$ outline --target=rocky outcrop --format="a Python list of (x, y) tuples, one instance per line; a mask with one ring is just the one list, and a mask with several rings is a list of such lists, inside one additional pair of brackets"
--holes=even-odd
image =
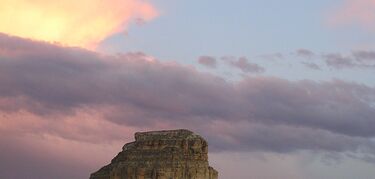
[(124, 145), (121, 152), (113, 159), (109, 165), (105, 166), (95, 173), (91, 174), (90, 179), (218, 179), (218, 172), (208, 165), (208, 146), (206, 141), (201, 137), (188, 130), (181, 129), (179, 130), (140, 132), (135, 134), (135, 141)]

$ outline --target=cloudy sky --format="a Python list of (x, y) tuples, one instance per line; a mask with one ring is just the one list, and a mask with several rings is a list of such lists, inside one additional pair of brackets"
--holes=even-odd
[(235, 0), (231, 1), (197, 0), (79, 0), (50, 1), (46, 0), (0, 0), (0, 179), (46, 179), (57, 178), (84, 179), (111, 160), (120, 150), (123, 144), (134, 140), (133, 135), (135, 131), (187, 128), (205, 137), (209, 144), (210, 164), (219, 171), (220, 179), (332, 179), (375, 178), (375, 0), (317, 0), (313, 1), (289, 0)]

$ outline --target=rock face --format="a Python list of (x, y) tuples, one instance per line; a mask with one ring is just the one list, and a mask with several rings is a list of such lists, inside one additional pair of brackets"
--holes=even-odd
[(95, 173), (91, 174), (90, 179), (218, 179), (218, 172), (208, 165), (208, 146), (206, 141), (201, 137), (188, 130), (181, 129), (179, 130), (158, 131), (144, 132), (139, 132), (135, 134), (135, 141), (124, 145), (121, 152), (113, 159), (109, 165), (105, 166)]

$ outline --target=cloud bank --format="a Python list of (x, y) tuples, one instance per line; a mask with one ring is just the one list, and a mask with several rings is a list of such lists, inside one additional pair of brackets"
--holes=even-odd
[(25, 0), (2, 0), (0, 3), (0, 32), (27, 38), (59, 43), (70, 46), (77, 46), (92, 49), (96, 47), (96, 45), (107, 37), (113, 34), (124, 30), (131, 20), (136, 18), (140, 19), (149, 20), (156, 16), (157, 12), (153, 6), (145, 1), (135, 0), (82, 0), (78, 1), (74, 0), (55, 1), (43, 0), (23, 1)]
[[(170, 128), (189, 128), (203, 135), (210, 142), (210, 151), (267, 151), (279, 153), (287, 153), (301, 151), (311, 151), (341, 153), (350, 153), (354, 157), (371, 159), (375, 153), (375, 145), (373, 139), (375, 135), (375, 88), (364, 85), (337, 80), (318, 82), (308, 80), (293, 81), (272, 77), (247, 77), (237, 82), (229, 82), (216, 76), (200, 72), (192, 68), (173, 63), (164, 63), (142, 53), (131, 53), (114, 56), (106, 56), (78, 48), (68, 48), (9, 36), (0, 34), (0, 128), (2, 151), (6, 151), (6, 156), (18, 156), (18, 152), (12, 148), (31, 148), (25, 154), (26, 156), (15, 159), (25, 163), (36, 160), (34, 153), (46, 150), (46, 161), (56, 157), (63, 162), (58, 166), (66, 166), (67, 159), (56, 154), (50, 154), (48, 148), (64, 150), (63, 155), (71, 155), (68, 149), (72, 147), (103, 144), (107, 145), (122, 144), (131, 139), (133, 131), (142, 130), (156, 130)], [(0, 167), (0, 173), (7, 177), (20, 178), (14, 170)], [(31, 166), (39, 177), (44, 175), (42, 170)], [(72, 178), (78, 177), (55, 173), (57, 175)], [(85, 167), (88, 173), (93, 162)], [(95, 149), (87, 150), (93, 154)], [(54, 167), (46, 162), (45, 166)], [(53, 178), (52, 174), (45, 178)]]

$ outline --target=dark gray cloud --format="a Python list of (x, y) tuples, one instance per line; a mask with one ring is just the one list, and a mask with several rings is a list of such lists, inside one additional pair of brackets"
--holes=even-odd
[(375, 52), (369, 51), (357, 51), (353, 52), (349, 55), (345, 55), (337, 53), (333, 54), (328, 54), (322, 56), (325, 60), (327, 65), (329, 66), (337, 69), (352, 68), (373, 69), (375, 66)]
[(284, 55), (281, 53), (273, 53), (269, 54), (265, 54), (258, 56), (262, 59), (274, 61), (275, 60), (284, 59)]
[(360, 62), (367, 62), (369, 61), (374, 62), (375, 60), (375, 51), (354, 51), (352, 54), (355, 59)]
[(313, 51), (306, 49), (297, 49), (295, 53), (296, 55), (296, 56), (304, 58), (308, 58), (310, 59), (314, 57), (315, 57), (315, 53)]
[(352, 68), (358, 66), (352, 61), (354, 60), (350, 57), (347, 57), (340, 54), (328, 54), (323, 56), (327, 65), (327, 66), (332, 67), (338, 69), (348, 68)]
[[(238, 82), (229, 82), (216, 76), (207, 74), (176, 64), (170, 64), (152, 60), (144, 53), (131, 53), (115, 56), (106, 56), (75, 48), (67, 48), (0, 35), (0, 98), (12, 99), (12, 105), (0, 105), (1, 112), (11, 112), (25, 110), (49, 120), (51, 115), (73, 115), (77, 108), (95, 108), (99, 106), (109, 106), (113, 111), (103, 119), (118, 125), (144, 127), (151, 129), (158, 129), (159, 124), (168, 124), (175, 127), (189, 128), (202, 134), (208, 138), (213, 150), (243, 151), (260, 150), (279, 152), (289, 152), (301, 150), (344, 152), (360, 152), (373, 155), (375, 131), (375, 89), (364, 85), (336, 80), (325, 82), (318, 82), (306, 80), (294, 82), (278, 78), (266, 77), (247, 77)], [(261, 72), (265, 69), (248, 62), (246, 58), (228, 58), (228, 62), (246, 72)], [(331, 59), (331, 63), (344, 68), (349, 62), (336, 62), (335, 60), (347, 60), (339, 55), (327, 55), (326, 59)]]
[(262, 73), (266, 70), (264, 68), (259, 65), (258, 64), (249, 62), (247, 58), (245, 57), (241, 57), (237, 59), (237, 58), (229, 56), (225, 57), (222, 57), (221, 59), (232, 66), (233, 67), (240, 69), (242, 72), (247, 73)]
[(320, 54), (308, 49), (301, 48), (296, 50), (290, 54), (300, 58), (302, 60), (301, 64), (308, 68), (316, 70), (321, 70), (321, 66), (316, 64), (319, 62), (323, 62), (328, 67), (332, 69), (340, 70), (347, 69), (375, 69), (375, 51), (367, 50), (361, 50), (353, 51), (349, 53), (326, 53)]
[(300, 63), (307, 67), (314, 70), (321, 70), (320, 66), (315, 63), (309, 62), (302, 62)]
[(198, 59), (198, 63), (207, 67), (212, 68), (216, 68), (217, 64), (216, 58), (211, 56), (200, 56)]

